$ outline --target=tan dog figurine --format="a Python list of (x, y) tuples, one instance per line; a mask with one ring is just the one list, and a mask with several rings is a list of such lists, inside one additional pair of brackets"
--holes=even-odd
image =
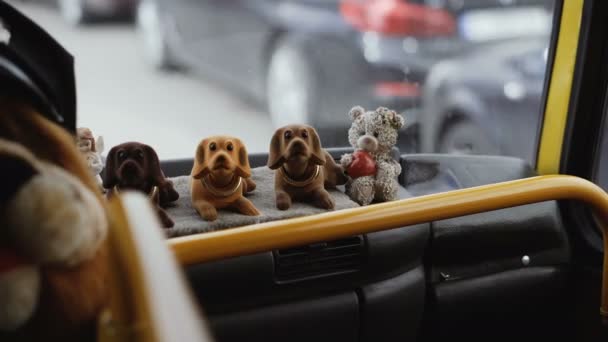
[(307, 125), (290, 125), (277, 129), (271, 141), (267, 166), (271, 169), (276, 170), (275, 177), (275, 192), (277, 209), (284, 210), (289, 208), (293, 201), (311, 201), (317, 206), (324, 209), (331, 209), (335, 208), (335, 202), (327, 190), (346, 183), (347, 179), (341, 167), (334, 160), (328, 152), (322, 149), (320, 139), (315, 129)]
[(213, 221), (217, 219), (218, 215), (217, 209), (233, 209), (245, 215), (256, 216), (260, 214), (258, 210), (251, 201), (244, 197), (245, 193), (253, 191), (256, 186), (251, 178), (251, 169), (249, 164), (247, 150), (240, 139), (229, 136), (211, 136), (200, 142), (197, 148), (194, 163), (191, 174), (191, 190), (192, 204), (202, 218), (208, 221)]

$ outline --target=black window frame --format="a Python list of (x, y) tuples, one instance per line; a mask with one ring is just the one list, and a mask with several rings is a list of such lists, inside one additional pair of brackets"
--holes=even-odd
[[(608, 1), (602, 0), (584, 0), (583, 9), (572, 90), (570, 100), (566, 128), (562, 148), (560, 167), (560, 173), (577, 176), (591, 181), (595, 180), (595, 172), (596, 158), (601, 141), (603, 122), (608, 104), (608, 48)], [(565, 223), (569, 230), (573, 251), (581, 257), (584, 262), (600, 266), (602, 261), (603, 249), (601, 232), (591, 210), (581, 203), (572, 201), (562, 201), (560, 205)]]

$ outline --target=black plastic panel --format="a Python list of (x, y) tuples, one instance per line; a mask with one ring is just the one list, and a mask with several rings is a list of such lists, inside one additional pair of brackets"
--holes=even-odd
[(436, 303), (434, 307), (433, 318), (425, 332), (427, 339), (438, 341), (457, 336), (466, 340), (531, 340), (532, 338), (544, 341), (558, 336), (567, 337), (568, 322), (572, 322), (571, 313), (566, 309), (570, 303), (564, 295), (567, 291), (567, 272), (557, 267), (533, 267), (462, 280), (449, 281), (435, 285), (431, 295)]
[[(529, 260), (529, 266), (565, 265), (570, 258), (568, 239), (555, 200), (527, 205), (439, 221), (432, 223), (432, 245), (426, 257), (427, 263), (431, 267), (429, 277), (434, 283), (445, 278), (456, 279), (469, 278), (524, 267), (521, 260), (525, 255)], [(535, 176), (533, 170), (521, 160), (515, 158), (441, 155), (426, 155), (404, 156), (402, 162), (409, 172), (405, 174), (404, 179), (410, 192), (419, 195), (451, 189), (458, 189)]]
[(217, 341), (270, 341), (335, 342), (339, 341), (350, 342), (358, 341), (359, 325), (360, 321), (358, 299), (354, 292), (324, 296), (316, 298), (306, 298), (288, 303), (258, 308), (231, 314), (211, 316), (210, 324)]
[[(394, 277), (421, 266), (430, 231), (428, 224), (407, 227), (365, 235), (365, 261), (356, 272), (329, 274), (323, 277), (307, 278), (297, 281), (285, 282), (277, 279), (273, 252), (262, 253), (191, 266), (185, 269), (196, 294), (206, 311), (213, 314), (230, 312), (279, 303), (303, 296), (318, 295), (327, 291), (352, 290), (367, 284)], [(420, 278), (420, 285), (423, 286), (424, 280)]]
[[(544, 202), (434, 222), (431, 225), (431, 241), (425, 257), (428, 290), (423, 335), (425, 340), (437, 341), (455, 337), (467, 339), (523, 339), (542, 336), (544, 340), (550, 337), (567, 336), (569, 315), (563, 310), (568, 304), (568, 277), (571, 259), (569, 243), (556, 201)], [(516, 158), (440, 155), (403, 156), (402, 164), (407, 171), (401, 179), (413, 195), (421, 195), (536, 176), (531, 168), (522, 161)]]
[(360, 290), (362, 303), (361, 312), (361, 341), (415, 341), (418, 333), (423, 315), (425, 296), (424, 269), (420, 266), (397, 277), (365, 286)]

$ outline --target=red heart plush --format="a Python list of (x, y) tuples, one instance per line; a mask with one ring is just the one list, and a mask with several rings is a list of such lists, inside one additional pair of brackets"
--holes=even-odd
[(26, 263), (27, 262), (13, 251), (9, 249), (4, 248), (0, 248), (0, 274), (10, 271)]
[(375, 175), (376, 173), (376, 165), (375, 161), (369, 153), (363, 150), (359, 150), (353, 153), (353, 159), (347, 171), (349, 176), (353, 178)]

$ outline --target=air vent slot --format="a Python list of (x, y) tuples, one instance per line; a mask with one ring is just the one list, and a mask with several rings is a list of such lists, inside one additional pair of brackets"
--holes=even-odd
[(297, 281), (347, 273), (354, 272), (359, 270), (365, 258), (365, 246), (363, 237), (359, 236), (344, 239), (298, 247), (274, 251), (275, 275), (277, 282), (281, 283)]

